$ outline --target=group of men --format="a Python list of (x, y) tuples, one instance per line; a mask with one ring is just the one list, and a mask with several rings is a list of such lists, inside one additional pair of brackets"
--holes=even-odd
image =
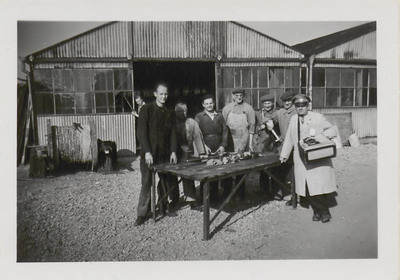
[[(308, 104), (311, 100), (305, 95), (296, 95), (290, 91), (285, 92), (281, 97), (283, 108), (276, 110), (274, 105), (276, 104), (275, 96), (269, 93), (261, 97), (262, 108), (257, 114), (250, 104), (244, 101), (245, 93), (243, 89), (232, 90), (232, 101), (223, 108), (222, 113), (216, 112), (214, 96), (208, 95), (203, 96), (202, 103), (204, 110), (196, 115), (194, 119), (187, 117), (187, 106), (183, 103), (177, 103), (174, 110), (165, 105), (169, 94), (167, 84), (159, 83), (154, 90), (155, 102), (142, 106), (138, 118), (137, 138), (141, 146), (140, 165), (142, 177), (142, 185), (137, 210), (136, 227), (143, 224), (150, 209), (151, 174), (150, 167), (155, 164), (168, 162), (174, 164), (181, 160), (204, 155), (223, 153), (226, 151), (240, 153), (247, 151), (258, 153), (279, 152), (282, 165), (273, 171), (280, 180), (289, 185), (291, 178), (290, 174), (293, 164), (298, 164), (298, 151), (294, 142), (300, 140), (292, 133), (294, 120), (293, 116), (299, 113), (297, 105), (307, 103), (307, 109), (300, 107), (304, 116), (308, 114)], [(308, 200), (314, 211), (313, 220), (329, 221), (330, 217), (328, 200), (325, 194), (315, 187), (315, 183), (309, 181), (308, 176), (299, 176), (297, 170), (308, 173), (308, 165), (303, 163), (301, 168), (295, 168), (296, 186), (296, 192)], [(175, 215), (175, 209), (179, 201), (179, 191), (177, 177), (166, 174), (159, 174), (159, 185), (157, 189), (160, 198), (168, 193), (171, 202), (162, 207), (164, 215)], [(186, 201), (191, 202), (192, 209), (198, 209), (201, 203), (202, 188), (200, 188), (200, 197), (196, 198), (196, 189), (193, 181), (183, 179), (182, 183)], [(260, 184), (275, 200), (283, 200), (283, 190), (279, 185), (272, 184), (270, 178), (261, 171), (260, 178)], [(320, 114), (310, 112), (312, 117), (307, 124), (314, 126), (314, 117), (325, 123), (319, 126), (318, 132), (327, 137), (335, 136), (331, 133), (327, 133), (331, 126)], [(215, 202), (218, 198), (218, 182), (210, 184), (210, 200)], [(225, 197), (231, 192), (232, 184), (232, 179), (221, 180)], [(243, 183), (235, 196), (235, 200), (239, 201), (245, 198), (245, 187)], [(307, 137), (306, 129), (301, 128), (302, 132), (301, 136)], [(333, 172), (332, 164), (328, 162), (324, 164), (331, 167), (329, 172)], [(297, 189), (297, 183), (302, 180), (301, 187)], [(333, 192), (330, 186), (323, 190)], [(241, 176), (236, 176), (235, 180), (241, 180)], [(316, 194), (320, 199), (312, 200)], [(286, 204), (291, 205), (291, 199)], [(283, 140), (283, 145), (276, 146), (282, 142)]]

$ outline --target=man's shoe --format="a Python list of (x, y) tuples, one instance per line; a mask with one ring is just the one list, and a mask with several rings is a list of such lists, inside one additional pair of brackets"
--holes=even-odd
[(292, 206), (293, 204), (292, 200), (294, 199), (292, 198), (284, 204), (287, 206)]
[(320, 221), (321, 221), (321, 215), (318, 213), (314, 213), (313, 218), (312, 216), (312, 221), (317, 221), (315, 222)]
[(138, 216), (134, 224), (134, 226), (139, 226), (143, 224), (144, 224), (145, 220), (145, 218), (141, 216)]
[(169, 210), (166, 212), (166, 216), (171, 217), (175, 217), (179, 215), (174, 211), (170, 210)]
[(322, 221), (322, 223), (326, 223), (330, 221), (331, 219), (331, 215), (329, 214), (323, 214), (321, 219)]
[(195, 203), (193, 203), (190, 205), (190, 209), (196, 211), (203, 212), (203, 205)]
[(283, 196), (282, 195), (278, 193), (278, 195), (277, 193), (274, 197), (274, 200), (278, 201), (282, 201), (283, 200)]

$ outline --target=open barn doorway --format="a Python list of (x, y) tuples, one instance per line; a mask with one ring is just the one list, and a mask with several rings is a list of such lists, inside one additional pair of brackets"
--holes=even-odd
[(169, 93), (168, 102), (170, 106), (174, 106), (177, 102), (185, 102), (188, 107), (188, 116), (193, 117), (199, 112), (203, 110), (201, 103), (201, 97), (206, 94), (212, 94), (215, 98), (215, 64), (212, 62), (149, 62), (133, 62), (134, 82), (134, 88), (136, 92), (141, 92), (146, 103), (154, 101), (154, 90), (155, 84), (161, 81), (169, 85)]

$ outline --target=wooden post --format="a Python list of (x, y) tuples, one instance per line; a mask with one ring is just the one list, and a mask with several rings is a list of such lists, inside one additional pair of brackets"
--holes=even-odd
[(97, 132), (95, 122), (93, 118), (92, 117), (89, 121), (90, 131), (90, 137), (91, 141), (90, 145), (92, 156), (92, 164), (91, 171), (93, 171), (97, 168), (98, 162), (98, 156), (97, 137)]
[(52, 153), (55, 167), (55, 171), (58, 172), (60, 171), (60, 161), (58, 149), (58, 143), (57, 126), (52, 126), (51, 129), (52, 148)]
[(47, 119), (46, 122), (47, 130), (46, 128), (47, 134), (47, 148), (48, 156), (52, 158), (53, 158), (53, 155), (52, 150), (53, 152), (52, 145), (52, 134), (51, 123), (51, 119)]

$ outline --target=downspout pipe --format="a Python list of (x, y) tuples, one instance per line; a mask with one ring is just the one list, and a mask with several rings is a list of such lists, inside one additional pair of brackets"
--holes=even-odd
[(308, 78), (308, 85), (307, 96), (309, 96), (311, 100), (311, 106), (310, 110), (312, 110), (312, 105), (313, 89), (312, 85), (313, 80), (312, 79), (313, 75), (313, 71), (315, 59), (315, 55), (312, 55), (308, 57), (308, 63), (307, 63), (309, 71)]

